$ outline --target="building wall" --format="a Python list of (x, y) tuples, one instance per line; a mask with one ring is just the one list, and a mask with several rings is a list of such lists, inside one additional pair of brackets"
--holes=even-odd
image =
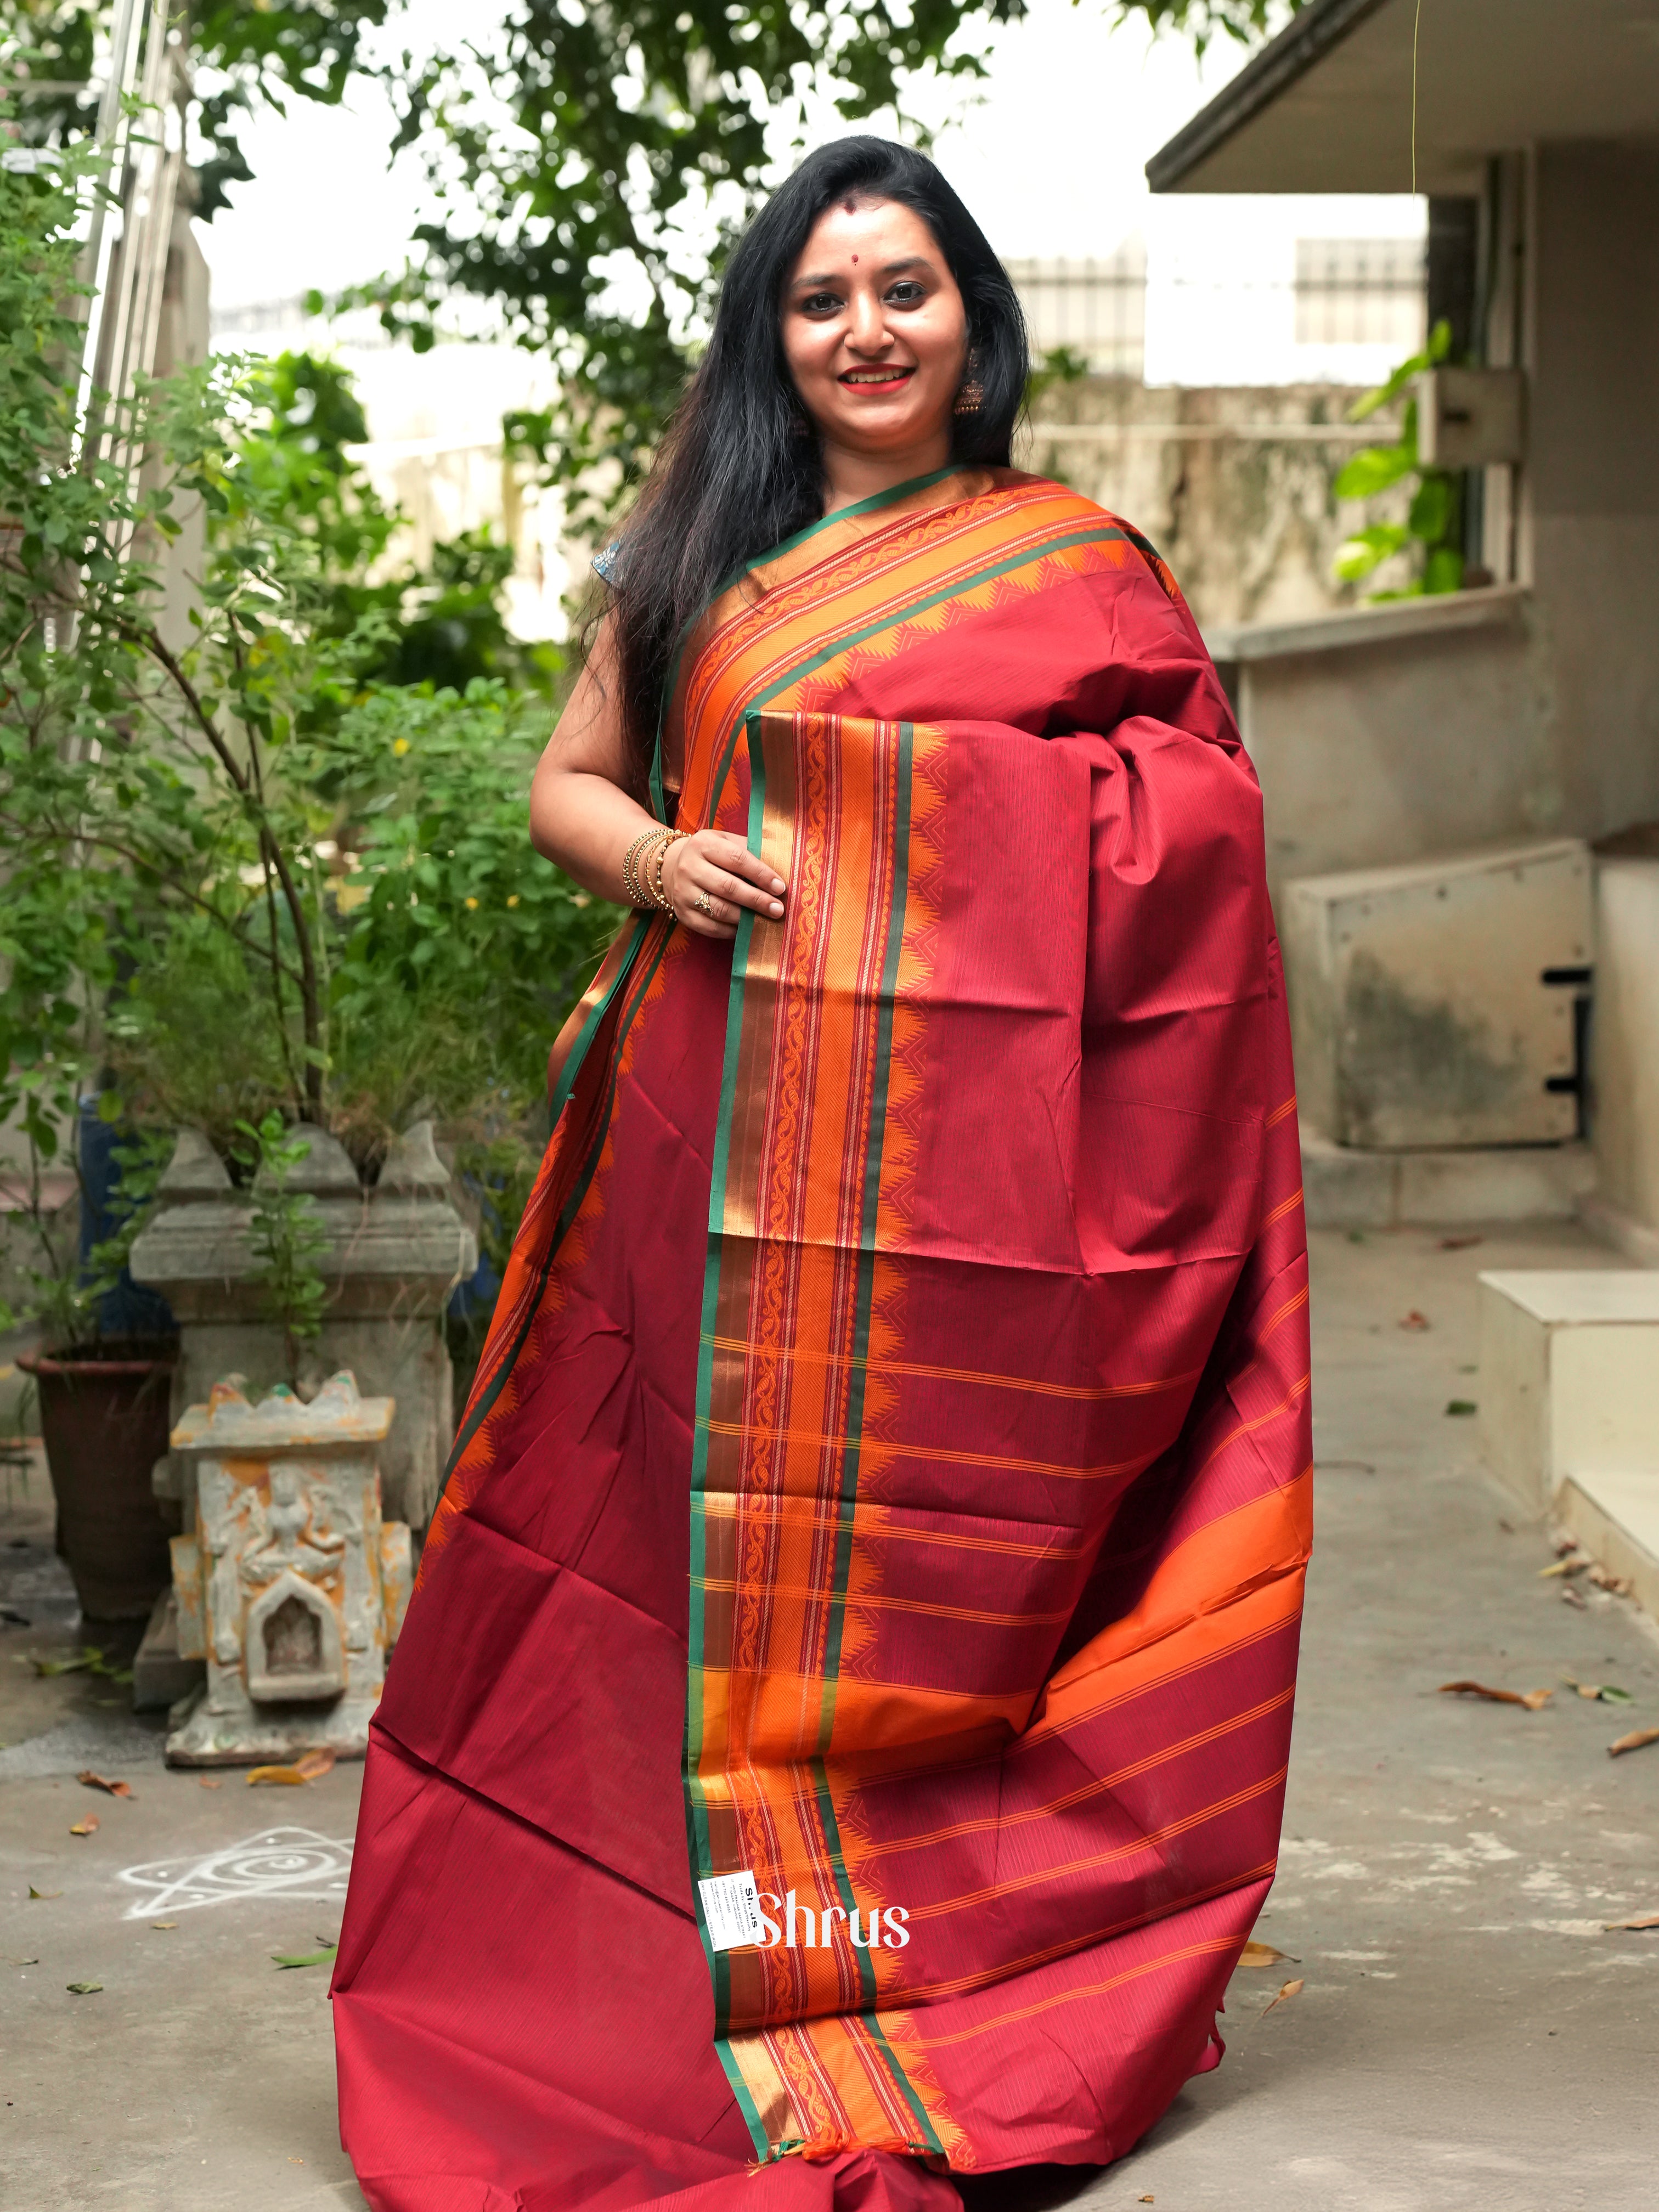
[(1285, 878), (1417, 860), (1493, 840), (1522, 837), (1553, 829), (1555, 779), (1541, 750), (1527, 611), (1511, 601), (1504, 619), (1470, 630), (1383, 637), (1370, 644), (1308, 645), (1240, 666), (1236, 686), (1243, 733), (1263, 789), (1270, 884), (1276, 896)]
[(1598, 869), (1595, 993), (1592, 1034), (1591, 1125), (1600, 1165), (1599, 1191), (1607, 1202), (1649, 1231), (1659, 1231), (1659, 858), (1606, 857)]
[[(1513, 488), (1522, 599), (1510, 617), (1485, 628), (1337, 645), (1316, 623), (1270, 657), (1242, 661), (1238, 682), (1244, 732), (1263, 783), (1273, 878), (1418, 859), (1474, 842), (1531, 834), (1602, 837), (1659, 815), (1659, 149), (1546, 147), (1510, 168), (1522, 184), (1516, 243), (1523, 272), (1519, 352), (1528, 375), (1528, 447)], [(1267, 509), (1265, 548), (1249, 545), (1249, 515), (1230, 512), (1241, 579), (1273, 562), (1274, 509)], [(1292, 507), (1305, 531), (1313, 515), (1306, 493)]]
[(1544, 147), (1532, 156), (1525, 349), (1529, 373), (1528, 455), (1522, 482), (1522, 574), (1534, 589), (1539, 647), (1536, 677), (1541, 748), (1553, 779), (1557, 826), (1595, 836), (1659, 814), (1659, 148), (1597, 146)]
[[(1143, 530), (1172, 566), (1202, 628), (1316, 615), (1353, 605), (1359, 594), (1334, 576), (1338, 546), (1364, 520), (1403, 518), (1405, 501), (1338, 502), (1330, 487), (1342, 463), (1364, 444), (1389, 441), (1396, 433), (1387, 416), (1357, 427), (1344, 419), (1358, 390), (1323, 385), (1194, 388), (1146, 386), (1137, 380), (1092, 375), (1048, 386), (1014, 452), (1017, 463), (1069, 483)], [(1405, 580), (1381, 571), (1371, 589)]]

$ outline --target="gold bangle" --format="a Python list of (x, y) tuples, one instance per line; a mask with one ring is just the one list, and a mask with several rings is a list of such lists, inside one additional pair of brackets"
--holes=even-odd
[(690, 833), (671, 830), (665, 836), (660, 848), (654, 856), (647, 885), (656, 905), (663, 911), (673, 916), (675, 911), (673, 902), (665, 893), (663, 884), (663, 871), (668, 851), (673, 843), (685, 839)]
[(633, 840), (624, 856), (622, 870), (624, 888), (629, 902), (637, 908), (648, 910), (655, 902), (640, 879), (640, 864), (645, 854), (645, 850), (665, 834), (659, 825), (654, 824)]

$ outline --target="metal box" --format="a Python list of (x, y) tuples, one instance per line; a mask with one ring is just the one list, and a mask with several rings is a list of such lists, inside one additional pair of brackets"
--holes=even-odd
[(1590, 854), (1581, 840), (1559, 839), (1496, 847), (1413, 864), (1296, 879), (1285, 885), (1282, 919), (1301, 1109), (1305, 1122), (1343, 1145), (1381, 1152), (1563, 1141), (1577, 1133), (1579, 1002), (1589, 990), (1592, 883)]

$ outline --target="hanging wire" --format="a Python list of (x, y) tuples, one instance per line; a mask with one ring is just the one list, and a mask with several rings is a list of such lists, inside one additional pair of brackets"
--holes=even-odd
[(1418, 123), (1419, 44), (1423, 0), (1416, 0), (1413, 31), (1412, 65), (1411, 157), (1411, 191), (1415, 196), (1418, 190), (1417, 137)]

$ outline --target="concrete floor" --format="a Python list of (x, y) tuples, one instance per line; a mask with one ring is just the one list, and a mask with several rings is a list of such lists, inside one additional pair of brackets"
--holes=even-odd
[[(1608, 1741), (1659, 1717), (1659, 1636), (1626, 1602), (1591, 1589), (1581, 1611), (1539, 1575), (1550, 1544), (1479, 1470), (1474, 1422), (1443, 1414), (1449, 1398), (1476, 1398), (1474, 1279), (1481, 1267), (1607, 1266), (1608, 1256), (1568, 1226), (1541, 1225), (1447, 1251), (1431, 1231), (1315, 1237), (1318, 1527), (1281, 1876), (1257, 1933), (1297, 1962), (1234, 1979), (1222, 2069), (1193, 2083), (1136, 2154), (1102, 2174), (1050, 2170), (969, 2185), (975, 2212), (1155, 2204), (1168, 2212), (1646, 2212), (1655, 2200), (1654, 2075), (1659, 1935), (1607, 1931), (1602, 1923), (1659, 1911), (1659, 1747), (1610, 1762)], [(161, 1765), (155, 1731), (123, 1711), (118, 1686), (82, 1674), (40, 1680), (20, 1657), (72, 1649), (79, 1640), (47, 1552), (39, 1481), (0, 1527), (0, 1597), (31, 1622), (0, 1629), (0, 1860), (5, 2066), (0, 2195), (9, 2212), (305, 2212), (362, 2205), (335, 2138), (325, 1968), (278, 1971), (270, 1958), (334, 1935), (359, 1774), (346, 1767), (302, 1790), (251, 1789), (232, 1772), (215, 1789)], [(1557, 1693), (1543, 1711), (1437, 1697), (1438, 1683), (1456, 1676)], [(1635, 1710), (1580, 1700), (1562, 1672), (1632, 1690)], [(131, 1780), (135, 1798), (118, 1802), (76, 1783), (86, 1764)], [(1302, 1994), (1261, 2016), (1280, 1981), (1295, 1976)], [(88, 1811), (101, 1823), (90, 1838), (68, 1832)], [(1401, 1330), (1413, 1309), (1432, 1326)]]

